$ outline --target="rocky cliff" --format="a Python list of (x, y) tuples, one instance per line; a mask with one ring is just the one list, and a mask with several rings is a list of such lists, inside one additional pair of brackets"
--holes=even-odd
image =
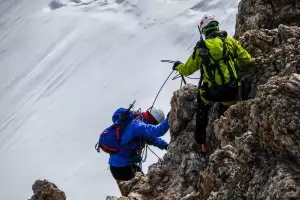
[(292, 25), (299, 25), (299, 0), (278, 0), (274, 1), (262, 0), (242, 0), (239, 6), (239, 11), (236, 28), (236, 34), (243, 45), (255, 59), (250, 67), (252, 74), (244, 76), (250, 80), (252, 89), (252, 99), (238, 103), (232, 106), (219, 118), (219, 105), (215, 104), (210, 111), (207, 132), (208, 151), (206, 155), (201, 154), (193, 139), (193, 132), (195, 128), (196, 97), (197, 89), (196, 85), (188, 85), (175, 92), (171, 100), (170, 127), (171, 141), (168, 150), (161, 162), (151, 165), (147, 175), (138, 174), (133, 180), (119, 183), (124, 197), (106, 197), (112, 200), (140, 200), (155, 199), (159, 200), (234, 199), (279, 199), (300, 199), (300, 59), (300, 28)]
[(28, 200), (66, 200), (66, 197), (64, 192), (58, 189), (56, 185), (46, 180), (38, 180), (33, 184), (32, 188), (34, 195)]
[(236, 35), (239, 37), (243, 35), (246, 31), (256, 29), (273, 29), (277, 28), (280, 24), (289, 25), (300, 26), (300, 0), (242, 0), (239, 5), (239, 11), (237, 16), (236, 31)]

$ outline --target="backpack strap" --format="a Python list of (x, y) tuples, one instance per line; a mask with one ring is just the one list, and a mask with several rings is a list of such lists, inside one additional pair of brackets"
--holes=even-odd
[[(197, 44), (195, 48), (199, 49), (200, 55), (202, 59), (202, 61), (200, 65), (200, 74), (201, 72), (200, 81), (202, 82), (203, 77), (204, 75), (204, 71), (203, 67), (206, 66), (209, 66), (211, 62), (210, 60), (211, 54), (210, 56), (209, 50), (206, 45), (203, 39), (197, 43)], [(208, 75), (207, 79), (208, 78), (214, 85), (215, 83), (214, 75), (214, 71), (213, 69), (209, 69), (206, 67), (206, 71)], [(196, 52), (194, 49), (193, 58), (195, 57), (194, 53)], [(201, 85), (201, 83), (198, 84)]]
[[(219, 64), (219, 63), (222, 59), (226, 65), (230, 75), (230, 81), (232, 81), (232, 79), (237, 80), (235, 77), (234, 73), (231, 66), (229, 62), (232, 58), (230, 57), (230, 53), (227, 49), (226, 41), (227, 35), (228, 34), (225, 34), (221, 33), (220, 36), (218, 36), (222, 41), (223, 45), (223, 49), (222, 58), (218, 60), (216, 60), (212, 57), (210, 53), (209, 54), (210, 58), (214, 61), (215, 64), (214, 64), (219, 73), (221, 77), (222, 83), (223, 85), (225, 82), (225, 78), (223, 73), (222, 72), (221, 68)], [(213, 83), (215, 83), (214, 81)]]
[(231, 66), (229, 62), (231, 60), (233, 60), (231, 55), (231, 52), (227, 50), (226, 40), (226, 36), (224, 39), (224, 37), (220, 37), (221, 41), (222, 39), (223, 45), (223, 58), (222, 58), (228, 69), (230, 76), (231, 81), (233, 79), (237, 80), (237, 78), (235, 76)]
[[(209, 51), (203, 39), (197, 42), (192, 55), (192, 58), (195, 59), (196, 55), (196, 50), (199, 49), (200, 53), (201, 58), (202, 56), (202, 62), (200, 66), (200, 72), (201, 74), (199, 83), (200, 82), (202, 82), (202, 79), (204, 75), (204, 66), (206, 67), (206, 71), (208, 75), (207, 79), (213, 84), (211, 85), (216, 85), (215, 76), (215, 70), (217, 70), (221, 78), (222, 84), (226, 83), (225, 82), (225, 78), (219, 63), (222, 59), (226, 65), (229, 72), (230, 78), (232, 82), (232, 79), (237, 80), (237, 79), (234, 74), (233, 70), (229, 62), (232, 58), (231, 52), (228, 51), (226, 43), (227, 33), (228, 32), (223, 31), (218, 33), (216, 33), (213, 37), (218, 37), (222, 40), (223, 44), (223, 49), (222, 58), (218, 60), (214, 59)], [(215, 64), (211, 64), (211, 59), (214, 63)]]
[(116, 125), (118, 124), (114, 125), (115, 126), (114, 129), (115, 127), (116, 136), (118, 140), (121, 140), (121, 136), (120, 129), (121, 129), (120, 125)]
[[(219, 64), (219, 61), (220, 61), (224, 58), (222, 57), (220, 60), (216, 60), (212, 57), (210, 53), (209, 52), (209, 56), (214, 62), (214, 64), (210, 66), (214, 66), (212, 70), (213, 70), (217, 69), (219, 74), (220, 74), (222, 83), (223, 84), (225, 83), (225, 79), (224, 74), (223, 74)], [(223, 51), (223, 56), (224, 54), (224, 49)]]

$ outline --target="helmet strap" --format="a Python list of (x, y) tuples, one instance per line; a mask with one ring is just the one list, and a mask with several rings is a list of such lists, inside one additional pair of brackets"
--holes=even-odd
[(158, 124), (157, 120), (153, 117), (149, 111), (145, 111), (147, 112), (143, 112), (142, 114), (144, 118), (146, 121), (147, 122), (151, 124), (156, 125)]

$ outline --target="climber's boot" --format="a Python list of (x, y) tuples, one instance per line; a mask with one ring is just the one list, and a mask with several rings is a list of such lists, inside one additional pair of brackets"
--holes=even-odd
[(200, 144), (200, 150), (202, 153), (206, 153), (206, 145), (204, 144)]
[(206, 145), (204, 144), (196, 144), (195, 148), (196, 149), (194, 150), (200, 154), (206, 154)]

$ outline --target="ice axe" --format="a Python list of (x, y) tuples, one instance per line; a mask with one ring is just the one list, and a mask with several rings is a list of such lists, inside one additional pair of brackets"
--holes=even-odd
[[(174, 64), (176, 61), (170, 60), (161, 60), (161, 62), (170, 63)], [(185, 79), (183, 75), (181, 73), (180, 75), (184, 84), (186, 85), (187, 84)]]
[(169, 60), (161, 60), (161, 62), (174, 63), (177, 61)]

